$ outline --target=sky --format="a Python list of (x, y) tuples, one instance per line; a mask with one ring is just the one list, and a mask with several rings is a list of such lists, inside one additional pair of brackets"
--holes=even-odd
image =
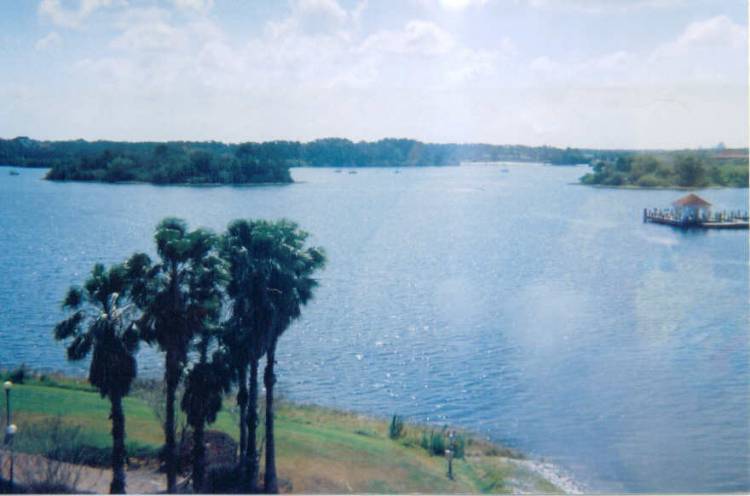
[(432, 142), (473, 142), (601, 148), (686, 148), (748, 145), (748, 9), (746, 0), (140, 0), (3, 0), (0, 4), (0, 137), (28, 136), (39, 139), (212, 140), (232, 142), (285, 139), (306, 141), (333, 136), (362, 140), (402, 137)]

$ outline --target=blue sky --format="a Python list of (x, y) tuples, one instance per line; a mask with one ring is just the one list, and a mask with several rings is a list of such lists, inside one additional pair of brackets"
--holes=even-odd
[(285, 0), (267, 2), (230, 0), (4, 0), (0, 8), (0, 137), (23, 135), (44, 139), (110, 139), (143, 140), (182, 139), (237, 141), (281, 139), (309, 140), (329, 136), (371, 140), (395, 136), (442, 142), (478, 142), (612, 148), (663, 148), (713, 146), (721, 141), (730, 146), (747, 146), (748, 124), (747, 4), (739, 0)]

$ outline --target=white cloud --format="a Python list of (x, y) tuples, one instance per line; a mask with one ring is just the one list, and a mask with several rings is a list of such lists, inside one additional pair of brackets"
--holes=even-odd
[(376, 50), (401, 54), (436, 55), (445, 54), (455, 47), (456, 42), (451, 34), (432, 22), (423, 20), (411, 20), (399, 31), (384, 31), (371, 35), (363, 42), (361, 49), (365, 51), (370, 50)]
[(76, 7), (72, 8), (64, 6), (62, 0), (42, 0), (38, 8), (38, 13), (44, 17), (48, 17), (51, 22), (56, 25), (69, 28), (76, 28), (81, 26), (82, 22), (97, 10), (112, 4), (113, 0), (79, 0)]
[(721, 15), (701, 21), (694, 22), (688, 25), (676, 40), (658, 47), (654, 53), (655, 57), (687, 55), (692, 51), (699, 48), (728, 49), (740, 49), (745, 47), (747, 43), (747, 28), (736, 23), (726, 16)]
[(575, 60), (554, 59), (547, 56), (539, 56), (529, 62), (528, 69), (540, 77), (539, 83), (552, 82), (580, 85), (584, 84), (603, 84), (617, 86), (632, 84), (649, 84), (661, 86), (715, 82), (720, 83), (746, 84), (747, 58), (747, 29), (723, 15), (688, 24), (672, 41), (666, 42), (652, 49), (644, 49), (640, 51), (619, 50)]
[(679, 6), (687, 1), (685, 0), (516, 0), (516, 3), (524, 3), (533, 8), (565, 10), (566, 9), (572, 9), (583, 13), (596, 14), (617, 12), (624, 13), (631, 11), (643, 9), (662, 9)]
[(487, 3), (488, 0), (437, 0), (440, 6), (448, 10), (458, 11), (463, 10), (469, 7), (474, 6), (481, 6)]
[[(28, 100), (13, 96), (17, 114), (29, 115), (53, 135), (117, 138), (309, 139), (325, 135), (341, 135), (355, 139), (371, 139), (391, 134), (435, 141), (488, 141), (586, 146), (681, 146), (715, 141), (742, 142), (747, 133), (746, 27), (727, 16), (712, 17), (665, 34), (662, 45), (617, 44), (617, 40), (627, 39), (630, 6), (654, 9), (676, 4), (680, 0), (616, 2), (517, 0), (525, 6), (604, 10), (618, 15), (597, 17), (578, 16), (574, 27), (556, 25), (557, 16), (531, 12), (531, 21), (484, 16), (483, 1), (430, 2), (430, 8), (385, 9), (373, 1), (291, 0), (286, 9), (270, 9), (271, 18), (245, 20), (247, 29), (232, 31), (221, 2), (189, 0), (43, 0), (38, 13), (60, 26), (81, 27), (97, 24), (85, 46), (59, 28), (37, 41), (38, 50), (53, 48), (64, 38), (72, 92), (41, 82)], [(619, 34), (601, 42), (587, 36), (586, 23), (602, 23)], [(571, 32), (563, 47), (549, 47), (550, 40), (537, 35), (547, 29)], [(67, 119), (44, 120), (51, 106)], [(464, 16), (451, 14), (462, 9), (477, 9)]]
[(531, 70), (542, 73), (546, 73), (550, 74), (558, 72), (562, 66), (560, 63), (554, 61), (546, 56), (535, 57), (530, 63), (529, 66)]
[(185, 30), (176, 28), (163, 20), (132, 25), (110, 42), (111, 47), (121, 50), (127, 50), (135, 52), (154, 51), (179, 50), (184, 49), (188, 43), (188, 34)]
[(291, 33), (301, 33), (311, 35), (324, 35), (335, 34), (351, 26), (355, 20), (355, 16), (359, 14), (364, 7), (360, 4), (351, 14), (342, 8), (336, 0), (296, 0), (292, 3), (291, 14), (282, 21), (269, 23), (269, 29), (275, 36), (284, 36)]
[(656, 47), (647, 58), (648, 67), (653, 75), (660, 75), (671, 80), (717, 82), (732, 82), (736, 84), (747, 84), (747, 28), (734, 22), (726, 16), (721, 15), (689, 24), (676, 39)]
[(179, 9), (185, 11), (191, 11), (201, 13), (205, 13), (212, 9), (214, 4), (214, 0), (172, 0), (175, 6)]
[(448, 64), (451, 68), (446, 71), (446, 75), (447, 81), (453, 85), (461, 85), (466, 83), (480, 81), (495, 74), (498, 64), (498, 60), (503, 56), (497, 52), (487, 51), (479, 51), (467, 49), (462, 49), (456, 55), (453, 60)]
[(53, 49), (59, 47), (62, 43), (62, 38), (58, 33), (53, 31), (41, 38), (36, 42), (34, 46), (36, 51), (43, 51)]

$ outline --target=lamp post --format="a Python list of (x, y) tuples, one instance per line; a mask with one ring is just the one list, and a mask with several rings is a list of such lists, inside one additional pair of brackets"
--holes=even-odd
[(449, 440), (448, 445), (448, 449), (444, 450), (448, 461), (448, 475), (447, 473), (449, 479), (453, 480), (452, 463), (455, 452), (454, 439), (455, 431), (451, 430), (448, 434), (448, 438)]
[(9, 424), (6, 429), (5, 434), (5, 444), (9, 444), (10, 454), (10, 463), (9, 482), (11, 491), (13, 491), (14, 471), (14, 461), (13, 438), (17, 431), (17, 428), (15, 424)]
[(12, 491), (13, 485), (13, 472), (14, 464), (13, 447), (12, 443), (13, 437), (17, 430), (16, 426), (12, 423), (10, 394), (13, 384), (11, 381), (5, 381), (2, 388), (5, 390), (6, 402), (6, 424), (4, 444), (9, 445), (10, 449), (10, 471), (9, 478), (10, 488)]
[(12, 382), (8, 380), (4, 382), (3, 387), (5, 391), (6, 397), (6, 426), (9, 426), (11, 423), (11, 416), (10, 395), (10, 391), (13, 386)]

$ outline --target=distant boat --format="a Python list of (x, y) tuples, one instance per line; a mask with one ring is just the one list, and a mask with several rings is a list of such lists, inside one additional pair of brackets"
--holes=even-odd
[(14, 170), (10, 170), (9, 173), (10, 176), (19, 176), (20, 174), (20, 173)]
[(357, 171), (355, 170), (349, 170), (348, 173), (351, 174), (357, 174)]
[(393, 171), (395, 172), (394, 173), (398, 174), (401, 172), (399, 171), (401, 170), (397, 169)]
[(337, 169), (336, 168), (335, 173), (341, 173), (342, 171), (341, 169)]

